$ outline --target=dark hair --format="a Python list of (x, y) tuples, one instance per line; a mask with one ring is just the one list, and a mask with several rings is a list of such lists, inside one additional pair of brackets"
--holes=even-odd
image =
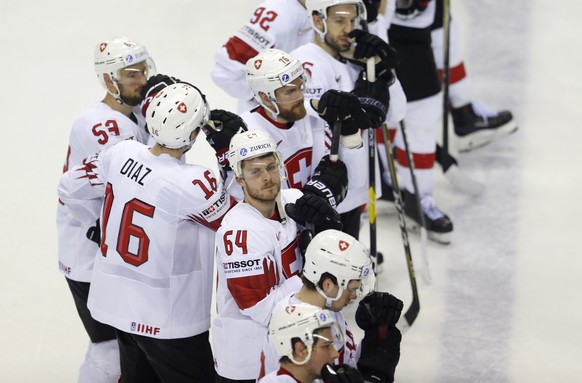
[[(323, 287), (323, 283), (326, 278), (331, 280), (334, 284), (338, 284), (337, 278), (333, 275), (327, 272), (324, 272), (321, 276), (317, 285), (321, 290)], [(307, 289), (312, 291), (316, 291), (316, 285), (312, 282), (311, 282), (302, 272), (301, 277), (303, 284)]]

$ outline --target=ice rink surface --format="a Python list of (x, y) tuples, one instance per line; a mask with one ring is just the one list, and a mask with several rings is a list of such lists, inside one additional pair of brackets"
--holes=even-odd
[[(462, 171), (487, 185), (484, 193), (477, 197), (461, 194), (435, 169), (435, 196), (441, 208), (449, 213), (455, 224), (453, 243), (448, 246), (429, 244), (428, 252), (433, 281), (429, 286), (421, 279), (419, 237), (411, 233), (411, 245), (417, 271), (421, 308), (417, 321), (404, 335), (396, 382), (582, 382), (582, 252), (580, 245), (582, 206), (582, 123), (582, 27), (579, 22), (582, 4), (573, 0), (558, 3), (539, 0), (504, 2), (489, 0), (452, 0), (454, 17), (460, 25), (466, 66), (475, 99), (512, 110), (520, 126), (518, 133), (473, 152), (459, 156)], [(212, 108), (234, 109), (235, 102), (212, 83), (209, 74), (215, 50), (247, 19), (257, 0), (179, 1), (114, 1), (86, 2), (57, 0), (50, 2), (0, 0), (1, 89), (0, 100), (5, 147), (1, 152), (0, 249), (0, 382), (74, 382), (88, 342), (64, 279), (57, 268), (55, 216), (56, 187), (65, 157), (70, 126), (85, 107), (104, 96), (93, 72), (93, 48), (99, 40), (122, 34), (146, 45), (160, 71), (197, 84), (207, 95)], [(379, 248), (387, 258), (378, 286), (402, 298), (408, 307), (411, 295), (395, 210), (389, 204), (379, 204)], [(187, 159), (212, 164), (213, 156), (205, 142), (200, 141)], [(364, 221), (361, 238), (367, 241), (367, 226)]]

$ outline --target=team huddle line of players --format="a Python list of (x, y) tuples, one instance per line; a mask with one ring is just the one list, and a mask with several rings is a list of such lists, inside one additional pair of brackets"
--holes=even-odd
[[(417, 167), (422, 213), (411, 200), (415, 191), (405, 169), (409, 166), (397, 132), (394, 144), (403, 180), (406, 215), (418, 222), (423, 213), (433, 240), (448, 244), (453, 224), (432, 200), (432, 170), (435, 160), (434, 128), (440, 87), (435, 62), (430, 40), (442, 1), (400, 1), (392, 25), (388, 23), (395, 8), (374, 0), (267, 0), (258, 6), (249, 22), (218, 51), (211, 78), (241, 101), (237, 113), (211, 108), (203, 92), (191, 83), (158, 73), (145, 47), (123, 36), (101, 42), (95, 48), (95, 71), (107, 95), (89, 108), (73, 124), (65, 166), (58, 188), (59, 262), (90, 340), (78, 382), (156, 382), (267, 382), (392, 382), (400, 354), (401, 333), (396, 326), (404, 303), (389, 293), (375, 291), (374, 262), (358, 238), (361, 212), (368, 199), (368, 129), (397, 126), (405, 117), (410, 128), (412, 154)], [(509, 113), (478, 114), (472, 102), (454, 110), (463, 97), (452, 91), (453, 110), (456, 128), (471, 149), (516, 129)], [(201, 133), (215, 151), (220, 174), (202, 165), (185, 163), (185, 155)], [(341, 310), (352, 301), (359, 301), (355, 320), (365, 335), (356, 343)], [(391, 185), (382, 155), (374, 167), (385, 196)], [(210, 319), (214, 269), (216, 273), (216, 319)], [(340, 121), (338, 153), (332, 153), (333, 125)], [(375, 81), (368, 81), (366, 65), (373, 59)]]

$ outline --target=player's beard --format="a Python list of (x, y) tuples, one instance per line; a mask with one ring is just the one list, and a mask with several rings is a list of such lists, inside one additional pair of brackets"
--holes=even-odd
[[(324, 38), (326, 44), (338, 52), (344, 52), (348, 51), (351, 47), (351, 42), (350, 44), (349, 40), (345, 41), (344, 40), (347, 39), (347, 35), (330, 38), (328, 33), (326, 34)], [(343, 37), (345, 39), (343, 40), (339, 40)]]
[(140, 104), (142, 100), (141, 95), (141, 88), (139, 89), (133, 89), (136, 94), (128, 95), (124, 88), (122, 84), (119, 84), (119, 89), (120, 93), (119, 97), (122, 101), (128, 105), (133, 107), (138, 105)]
[(279, 105), (280, 109), (279, 113), (279, 117), (289, 122), (297, 121), (302, 119), (306, 116), (307, 112), (305, 108), (303, 100), (301, 100), (291, 107), (286, 109), (282, 109), (280, 103)]
[(269, 203), (274, 202), (281, 188), (280, 182), (275, 181), (272, 188), (265, 189), (263, 184), (260, 188), (254, 187), (249, 187), (248, 182), (246, 185), (246, 193), (253, 199), (261, 203)]

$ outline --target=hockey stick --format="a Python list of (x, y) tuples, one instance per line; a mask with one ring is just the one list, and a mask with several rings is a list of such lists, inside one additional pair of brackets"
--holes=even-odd
[(393, 152), (390, 143), (387, 126), (383, 123), (382, 128), (383, 139), (385, 143), (385, 148), (388, 160), (389, 168), (393, 183), (393, 192), (395, 205), (398, 213), (399, 223), (402, 239), (412, 291), (412, 301), (409, 308), (399, 321), (399, 329), (403, 331), (412, 325), (419, 313), (420, 309), (420, 305), (415, 273), (413, 264), (404, 215), (402, 196), (401, 198), (397, 177)]
[(437, 146), (437, 160), (440, 164), (444, 174), (447, 179), (454, 187), (463, 192), (468, 194), (475, 195), (481, 194), (484, 189), (484, 185), (470, 178), (459, 170), (457, 161), (449, 152), (449, 139), (448, 134), (449, 126), (448, 122), (449, 110), (449, 82), (450, 60), (450, 0), (443, 0), (443, 48), (444, 52), (443, 73), (443, 107), (442, 118), (443, 122), (442, 129), (442, 147)]
[[(376, 211), (376, 187), (375, 172), (376, 150), (376, 144), (375, 127), (370, 127), (368, 130), (368, 160), (369, 196), (369, 221), (370, 243), (370, 254), (375, 263), (376, 274), (378, 273), (377, 242)], [(375, 65), (375, 58), (373, 57), (367, 59), (367, 66), (366, 71), (367, 81), (372, 82), (376, 82)]]
[(429, 267), (427, 251), (427, 230), (426, 221), (423, 212), (421, 203), (419, 187), (418, 186), (414, 168), (415, 168), (413, 159), (407, 138), (406, 129), (404, 121), (403, 119), (400, 123), (400, 128), (404, 144), (409, 166), (410, 174), (415, 193), (414, 194), (417, 208), (420, 213), (420, 221), (421, 225), (420, 229), (421, 245), (421, 258), (423, 266), (422, 274), (424, 280), (427, 284), (431, 284), (432, 280)]

